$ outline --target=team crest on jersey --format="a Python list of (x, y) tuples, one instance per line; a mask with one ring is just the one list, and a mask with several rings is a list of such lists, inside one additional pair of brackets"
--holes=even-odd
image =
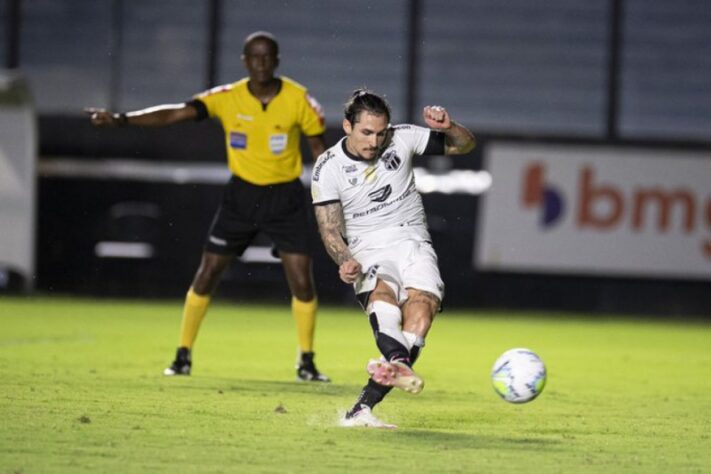
[(392, 171), (397, 170), (400, 166), (402, 162), (401, 158), (397, 156), (396, 150), (388, 150), (381, 156), (380, 160), (383, 164), (386, 169)]
[(372, 202), (383, 202), (389, 198), (392, 192), (392, 188), (390, 184), (380, 188), (368, 194)]

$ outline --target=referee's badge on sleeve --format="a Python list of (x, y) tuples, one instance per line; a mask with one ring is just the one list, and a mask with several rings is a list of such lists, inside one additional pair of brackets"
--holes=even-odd
[(230, 132), (229, 138), (230, 140), (230, 147), (236, 149), (246, 149), (247, 145), (247, 135), (239, 132)]
[(273, 154), (280, 154), (286, 149), (288, 140), (288, 134), (272, 134), (269, 138), (269, 143), (270, 149)]

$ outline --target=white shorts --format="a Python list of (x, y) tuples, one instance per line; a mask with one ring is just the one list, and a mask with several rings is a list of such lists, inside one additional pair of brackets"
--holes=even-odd
[(360, 250), (353, 256), (361, 265), (365, 271), (354, 284), (356, 296), (369, 293), (375, 288), (378, 279), (384, 280), (393, 290), (400, 305), (407, 299), (407, 288), (415, 289), (428, 292), (438, 297), (441, 302), (444, 295), (444, 284), (440, 276), (437, 261), (437, 257), (431, 244), (425, 241), (409, 240), (398, 242), (390, 247)]

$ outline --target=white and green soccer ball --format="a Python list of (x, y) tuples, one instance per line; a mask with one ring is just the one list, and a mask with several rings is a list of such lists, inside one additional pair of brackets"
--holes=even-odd
[(495, 361), (491, 375), (494, 389), (501, 398), (510, 403), (524, 403), (534, 400), (542, 391), (546, 382), (546, 368), (542, 360), (531, 350), (524, 348), (515, 348), (505, 352)]

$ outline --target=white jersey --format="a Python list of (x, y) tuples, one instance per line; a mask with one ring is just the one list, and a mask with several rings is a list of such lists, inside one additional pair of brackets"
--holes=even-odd
[(412, 156), (426, 154), (444, 154), (443, 135), (415, 125), (399, 125), (393, 127), (389, 143), (377, 159), (363, 160), (353, 156), (345, 150), (345, 138), (329, 149), (317, 159), (312, 175), (312, 196), (314, 205), (322, 205), (337, 201), (341, 202), (346, 228), (346, 237), (349, 246), (354, 253), (364, 244), (369, 248), (388, 245), (401, 239), (430, 240), (421, 198), (416, 189)]

